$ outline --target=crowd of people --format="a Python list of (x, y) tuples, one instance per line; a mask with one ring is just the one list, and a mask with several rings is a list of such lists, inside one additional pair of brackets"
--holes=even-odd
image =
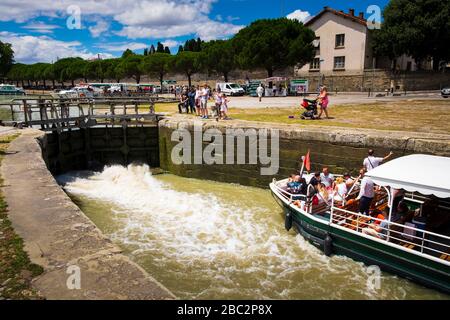
[[(183, 113), (183, 112), (195, 114), (202, 119), (215, 118), (217, 122), (220, 119), (225, 120), (229, 120), (228, 111), (229, 98), (218, 89), (211, 89), (206, 83), (202, 87), (198, 86), (189, 88), (186, 86), (180, 88), (178, 109), (179, 113)], [(208, 110), (208, 103), (209, 99), (215, 101), (211, 105), (211, 110)]]
[[(335, 177), (326, 166), (321, 171), (315, 172), (308, 183), (305, 178), (300, 175), (292, 174), (288, 179), (286, 190), (293, 195), (293, 200), (299, 203), (299, 199), (307, 195), (311, 197), (313, 206), (323, 204), (329, 207), (333, 201), (335, 206), (339, 206), (346, 202), (348, 195), (354, 191), (357, 195), (356, 198), (350, 200), (346, 203), (359, 201), (357, 212), (368, 217), (368, 222), (365, 227), (360, 230), (365, 234), (384, 239), (389, 228), (392, 230), (391, 225), (388, 229), (388, 208), (384, 211), (376, 210), (370, 210), (375, 196), (375, 191), (377, 188), (371, 178), (365, 174), (377, 167), (384, 161), (388, 160), (394, 154), (391, 152), (384, 157), (376, 157), (372, 148), (363, 162), (363, 167), (360, 169), (358, 178), (352, 178), (350, 173), (346, 173), (341, 176)], [(392, 215), (389, 221), (400, 225), (411, 222), (414, 217), (414, 213), (410, 211), (403, 199), (405, 195), (404, 190), (392, 189), (393, 200), (392, 201)]]

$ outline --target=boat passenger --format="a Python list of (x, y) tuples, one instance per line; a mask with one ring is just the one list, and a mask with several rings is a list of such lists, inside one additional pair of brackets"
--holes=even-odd
[(313, 174), (315, 175), (311, 178), (311, 179), (309, 183), (310, 184), (315, 187), (321, 182), (321, 176), (320, 172), (317, 172)]
[(360, 200), (359, 207), (359, 213), (362, 214), (368, 215), (371, 204), (374, 197), (374, 184), (371, 178), (365, 175), (366, 171), (362, 168), (360, 177), (362, 178), (361, 182), (360, 191), (358, 196), (355, 200)]
[(388, 221), (383, 214), (379, 213), (378, 213), (376, 217), (376, 218), (380, 220), (376, 220), (365, 228), (362, 229), (362, 233), (364, 234), (373, 236), (382, 239), (386, 239), (389, 224)]
[(355, 181), (352, 179), (350, 173), (346, 172), (347, 173), (344, 173), (343, 177), (346, 185), (349, 190), (353, 185)]
[(331, 200), (331, 196), (328, 190), (324, 184), (323, 183), (319, 183), (317, 186), (318, 195), (317, 193), (317, 195), (319, 199), (319, 203), (326, 202), (324, 203), (329, 204)]
[(405, 195), (405, 191), (402, 189), (396, 189), (392, 188), (391, 190), (393, 199), (392, 204), (393, 212), (396, 212), (399, 204), (403, 199)]
[(332, 188), (334, 183), (334, 178), (333, 174), (329, 173), (329, 171), (327, 167), (324, 167), (321, 174), (320, 173), (321, 183), (323, 183), (324, 184), (326, 188)]
[(374, 150), (372, 149), (371, 148), (368, 152), (368, 157), (365, 158), (363, 162), (363, 165), (367, 172), (377, 167), (381, 164), (381, 162), (385, 161), (390, 158), (393, 154), (392, 150), (387, 156), (383, 157), (385, 158), (379, 157), (375, 157), (374, 154)]
[(336, 180), (334, 191), (334, 201), (342, 203), (344, 200), (346, 196), (348, 191), (347, 186), (345, 182), (343, 177), (338, 177)]

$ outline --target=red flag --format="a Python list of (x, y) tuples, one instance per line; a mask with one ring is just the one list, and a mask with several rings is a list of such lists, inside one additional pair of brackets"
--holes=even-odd
[(304, 158), (304, 166), (308, 172), (311, 170), (310, 155), (310, 151), (309, 149), (305, 157)]

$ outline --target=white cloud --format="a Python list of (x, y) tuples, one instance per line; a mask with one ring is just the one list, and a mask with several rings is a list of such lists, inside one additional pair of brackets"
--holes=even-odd
[(22, 27), (22, 28), (30, 30), (34, 32), (43, 33), (53, 33), (53, 30), (59, 28), (60, 28), (60, 26), (51, 24), (47, 24), (43, 22), (39, 21), (37, 22), (32, 22)]
[(107, 43), (102, 43), (95, 46), (101, 49), (112, 52), (122, 52), (126, 50), (127, 49), (133, 50), (137, 50), (147, 48), (151, 46), (149, 45), (144, 43), (134, 42), (111, 42)]
[(168, 38), (194, 34), (206, 39), (222, 38), (227, 37), (237, 32), (242, 26), (231, 24), (232, 18), (227, 22), (216, 21), (208, 17), (216, 0), (104, 0), (86, 0), (82, 1), (70, 0), (0, 0), (0, 21), (10, 21), (23, 22), (39, 16), (54, 17), (67, 17), (67, 8), (71, 5), (80, 5), (82, 25), (93, 16), (101, 17), (103, 22), (99, 22), (88, 29), (94, 37), (98, 36), (109, 28), (106, 21), (114, 20), (122, 25), (122, 29), (115, 33), (132, 39), (141, 38)]
[(307, 11), (303, 11), (298, 9), (290, 13), (286, 16), (289, 19), (295, 19), (299, 21), (304, 23), (308, 21), (311, 17), (310, 13)]
[(103, 33), (109, 29), (110, 25), (106, 20), (101, 19), (97, 21), (95, 25), (91, 26), (88, 28), (92, 36), (92, 37), (96, 38), (103, 34)]
[[(15, 54), (15, 60), (24, 63), (47, 62), (55, 61), (59, 58), (68, 57), (81, 57), (85, 59), (89, 59), (97, 55), (83, 48), (80, 42), (76, 41), (62, 41), (53, 39), (47, 36), (38, 36), (22, 35), (4, 31), (0, 33), (0, 39), (5, 42), (11, 43)], [(100, 53), (105, 59), (113, 56), (108, 53)]]
[(164, 46), (166, 46), (170, 48), (177, 48), (184, 43), (177, 41), (176, 41), (172, 39), (168, 39), (161, 42)]

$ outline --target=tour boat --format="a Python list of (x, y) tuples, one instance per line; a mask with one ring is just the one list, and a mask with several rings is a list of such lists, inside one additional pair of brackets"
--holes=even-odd
[[(336, 254), (347, 256), (370, 265), (377, 265), (381, 269), (450, 294), (450, 158), (430, 155), (415, 154), (398, 158), (383, 164), (365, 174), (374, 182), (374, 196), (370, 210), (377, 210), (386, 212), (384, 228), (378, 227), (382, 234), (371, 235), (361, 232), (371, 223), (382, 220), (359, 213), (357, 196), (360, 183), (357, 180), (342, 201), (335, 203), (335, 197), (331, 197), (331, 203), (313, 201), (313, 187), (309, 186), (306, 195), (291, 194), (287, 190), (288, 179), (278, 181), (274, 179), (270, 186), (271, 192), (277, 202), (284, 209), (285, 225), (287, 230), (293, 227), (312, 244), (324, 251), (326, 255)], [(414, 215), (412, 221), (401, 223), (393, 222), (393, 194), (397, 190), (404, 190), (403, 200)], [(307, 181), (312, 175), (304, 175)]]

